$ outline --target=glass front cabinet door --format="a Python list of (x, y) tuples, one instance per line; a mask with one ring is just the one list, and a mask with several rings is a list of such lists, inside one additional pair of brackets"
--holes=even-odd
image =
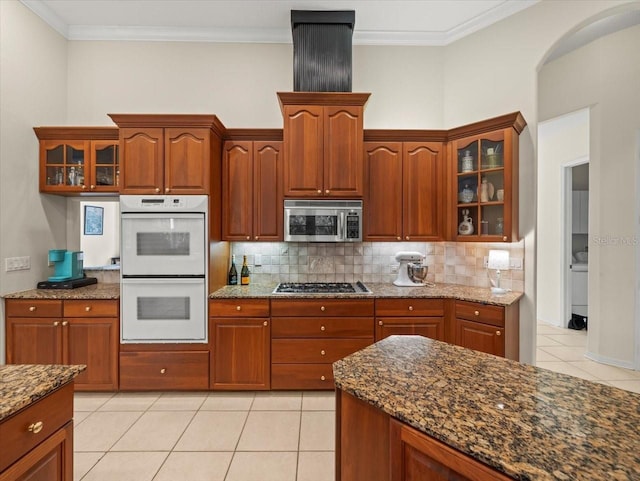
[[(459, 241), (511, 242), (519, 240), (518, 225), (518, 136), (525, 124), (519, 112), (514, 119), (514, 126), (489, 131), (452, 140), (450, 149), (453, 190), (451, 221), (452, 238)], [(462, 135), (465, 128), (460, 128)]]

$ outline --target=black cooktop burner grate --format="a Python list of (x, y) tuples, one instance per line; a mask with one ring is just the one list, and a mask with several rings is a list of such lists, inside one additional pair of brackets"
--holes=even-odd
[(343, 282), (345, 283), (337, 282), (339, 283), (280, 283), (276, 288), (274, 292), (277, 293), (365, 293), (370, 292), (360, 281), (356, 284)]

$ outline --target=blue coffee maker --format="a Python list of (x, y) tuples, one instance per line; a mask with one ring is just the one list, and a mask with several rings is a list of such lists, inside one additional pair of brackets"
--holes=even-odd
[(48, 261), (54, 264), (54, 275), (48, 278), (48, 281), (66, 281), (80, 279), (84, 277), (83, 266), (83, 251), (70, 251), (59, 249), (53, 249), (48, 251)]

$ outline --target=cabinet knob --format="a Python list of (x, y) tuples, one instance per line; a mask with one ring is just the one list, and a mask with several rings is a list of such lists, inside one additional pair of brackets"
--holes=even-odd
[(55, 327), (59, 326), (60, 322), (58, 321), (54, 321), (53, 324), (54, 328)]
[(480, 313), (477, 309), (475, 312), (474, 310), (474, 315), (477, 316), (481, 315), (480, 314)]
[(85, 309), (86, 312), (90, 312), (91, 310), (91, 306), (86, 306)]
[(259, 238), (259, 236), (255, 236), (255, 238), (253, 239), (258, 240)]
[(91, 186), (90, 184), (90, 189), (93, 190), (97, 187), (96, 186), (92, 184)]
[(383, 326), (384, 325), (383, 321), (379, 320), (378, 323), (379, 326)]
[(326, 310), (325, 306), (321, 306), (320, 309), (320, 310), (324, 312)]
[(321, 326), (320, 330), (322, 331), (326, 331), (324, 330), (326, 329), (324, 325), (322, 326)]
[(37, 307), (35, 306), (30, 306), (29, 309), (30, 312), (32, 312), (36, 311)]
[(239, 311), (241, 310), (241, 306), (239, 304), (237, 307), (236, 305), (236, 310)]
[(319, 378), (323, 381), (327, 380), (326, 379), (324, 375), (323, 375)]
[(250, 240), (250, 236), (246, 236), (246, 240)]
[(165, 192), (168, 193), (170, 192), (170, 188), (166, 187), (168, 188), (165, 188)]
[(501, 336), (501, 334), (502, 334), (500, 330), (499, 330), (497, 331), (496, 332), (496, 336)]
[(87, 186), (84, 184), (81, 186), (82, 190), (86, 190)]
[(328, 190), (327, 188), (325, 191), (325, 194), (329, 194), (330, 192), (329, 188)]
[(411, 311), (413, 311), (413, 306), (409, 305), (411, 306), (408, 306), (408, 310)]
[(402, 237), (401, 239), (401, 236), (397, 236), (397, 240), (400, 241), (401, 241)]
[(410, 236), (406, 236), (405, 238), (406, 240), (410, 240)]
[(162, 368), (160, 371), (161, 374), (165, 374), (166, 372), (166, 368)]
[(322, 356), (325, 356), (326, 353), (325, 350), (321, 350), (321, 352), (320, 352)]
[(38, 422), (33, 423), (28, 426), (28, 431), (34, 434), (41, 432), (45, 424), (41, 421), (36, 421)]
[(268, 321), (264, 321), (263, 324), (263, 326), (266, 326), (264, 327), (268, 326)]
[(158, 193), (160, 192), (160, 188), (155, 188), (155, 192)]
[(62, 324), (62, 326), (67, 326), (69, 324), (68, 321), (63, 321)]
[(508, 239), (508, 237), (507, 236), (503, 236), (502, 240), (506, 242)]

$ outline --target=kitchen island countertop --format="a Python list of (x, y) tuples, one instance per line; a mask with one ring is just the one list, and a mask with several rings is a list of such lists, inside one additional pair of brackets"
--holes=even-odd
[(391, 416), (485, 464), (517, 480), (579, 480), (583, 481), (640, 480), (640, 395), (619, 389), (417, 336), (392, 336), (336, 362), (333, 366), (336, 387), (377, 408)]
[(119, 299), (120, 295), (120, 287), (118, 283), (99, 283), (72, 289), (33, 289), (7, 294), (1, 297), (8, 299), (41, 299), (64, 300), (71, 300), (76, 299), (80, 300), (89, 299)]

